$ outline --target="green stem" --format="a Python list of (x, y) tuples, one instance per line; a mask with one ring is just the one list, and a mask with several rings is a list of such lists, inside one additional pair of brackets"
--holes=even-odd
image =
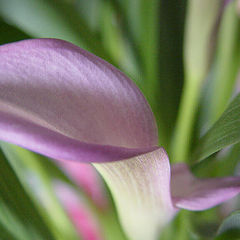
[(210, 100), (210, 125), (214, 123), (221, 115), (228, 104), (233, 92), (237, 79), (237, 75), (239, 70), (240, 58), (240, 43), (239, 45), (240, 37), (239, 18), (236, 13), (235, 5), (231, 4), (225, 11), (225, 15), (221, 24), (221, 30), (219, 34), (218, 46), (216, 64), (216, 76), (214, 82), (214, 86), (212, 90), (212, 97)]
[(104, 238), (104, 240), (112, 240), (114, 235), (114, 240), (127, 240), (127, 239), (121, 227), (117, 216), (116, 211), (112, 206), (106, 211), (102, 212), (98, 212), (97, 217), (100, 223), (102, 232), (103, 232)]
[(180, 213), (178, 220), (178, 227), (177, 236), (176, 240), (182, 240), (189, 239), (190, 235), (191, 227), (190, 216), (190, 212), (182, 210)]
[(193, 125), (195, 118), (197, 110), (200, 95), (200, 91), (201, 81), (198, 80), (198, 78), (187, 77), (183, 91), (182, 99), (181, 100), (179, 113), (173, 140), (172, 145), (172, 149), (170, 157), (172, 162), (186, 162), (188, 158), (191, 141)]

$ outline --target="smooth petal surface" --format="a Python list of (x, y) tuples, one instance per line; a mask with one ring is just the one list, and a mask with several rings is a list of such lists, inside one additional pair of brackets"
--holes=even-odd
[(54, 184), (55, 190), (61, 202), (69, 217), (73, 223), (81, 239), (86, 240), (99, 240), (103, 239), (100, 232), (100, 229), (97, 223), (87, 207), (81, 202), (77, 195), (72, 188), (62, 183), (58, 182), (58, 183)]
[(171, 187), (171, 191), (173, 202), (176, 207), (191, 210), (202, 210), (210, 208), (227, 200), (230, 199), (240, 193), (240, 177), (228, 177), (222, 178), (202, 179), (198, 179), (192, 175), (188, 168), (186, 164), (177, 164), (172, 167)]
[(33, 40), (27, 40), (16, 43), (0, 46), (0, 139), (14, 143), (53, 158), (71, 160), (99, 162), (124, 159), (153, 150), (153, 146), (157, 145), (158, 141), (156, 124), (151, 110), (144, 97), (132, 81), (110, 64), (78, 47), (61, 40), (51, 39), (37, 39)]
[(103, 176), (111, 189), (119, 214), (120, 220), (130, 240), (153, 240), (157, 238), (162, 229), (174, 215), (177, 210), (173, 207), (170, 194), (170, 167), (168, 157), (164, 149), (160, 148), (158, 150), (123, 161), (118, 161), (110, 163), (94, 164), (94, 165)]

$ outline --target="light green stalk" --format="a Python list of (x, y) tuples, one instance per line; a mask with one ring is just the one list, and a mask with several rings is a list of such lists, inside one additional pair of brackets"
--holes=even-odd
[(234, 2), (226, 8), (223, 20), (219, 34), (218, 48), (217, 51), (215, 79), (211, 97), (210, 116), (210, 125), (216, 121), (220, 116), (223, 112), (230, 100), (234, 89), (238, 71), (240, 67), (240, 25), (239, 16), (237, 16), (236, 10)]
[(195, 120), (197, 107), (198, 107), (200, 95), (202, 88), (202, 84), (207, 72), (210, 55), (210, 43), (211, 35), (216, 19), (219, 7), (219, 0), (214, 0), (210, 1), (206, 0), (195, 0), (190, 2), (187, 11), (187, 17), (185, 35), (184, 59), (185, 61), (185, 79), (184, 88), (180, 105), (179, 113), (172, 144), (171, 159), (174, 162), (178, 162), (187, 161), (191, 142), (193, 126)]

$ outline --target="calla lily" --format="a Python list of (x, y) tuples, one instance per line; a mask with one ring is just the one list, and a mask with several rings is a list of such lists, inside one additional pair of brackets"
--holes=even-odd
[(240, 177), (234, 177), (215, 179), (196, 179), (184, 164), (174, 165), (171, 172), (168, 156), (164, 149), (158, 146), (157, 128), (154, 117), (150, 108), (144, 97), (134, 83), (118, 70), (106, 62), (90, 53), (62, 40), (50, 39), (36, 39), (0, 46), (0, 139), (13, 143), (55, 159), (78, 162), (93, 163), (109, 185), (116, 203), (121, 222), (129, 238), (139, 240), (151, 240), (156, 239), (161, 230), (180, 208), (192, 210), (203, 210), (214, 206), (238, 194), (240, 190)]

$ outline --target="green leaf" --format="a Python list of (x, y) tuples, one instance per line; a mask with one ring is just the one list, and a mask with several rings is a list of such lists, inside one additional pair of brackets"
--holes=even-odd
[(219, 228), (217, 234), (217, 238), (216, 236), (215, 240), (227, 240), (225, 239), (231, 240), (235, 240), (239, 239), (240, 233), (240, 211), (236, 211), (223, 221), (223, 222)]
[(6, 1), (4, 0), (0, 0), (0, 15), (10, 23), (16, 26), (31, 36), (41, 38), (59, 38), (73, 43), (93, 52), (95, 54), (111, 62), (111, 60), (102, 45), (98, 35), (90, 30), (90, 28), (84, 19), (82, 18), (73, 2), (69, 2), (62, 0), (56, 2), (49, 0), (21, 0), (23, 1), (13, 0)]
[(218, 38), (218, 45), (217, 49), (216, 62), (214, 67), (215, 71), (214, 70), (215, 78), (212, 84), (213, 84), (208, 106), (210, 106), (210, 124), (217, 120), (223, 112), (229, 102), (234, 91), (240, 64), (240, 20), (238, 15), (236, 11), (236, 6), (233, 0), (232, 3), (228, 5), (225, 11), (222, 21)]
[[(32, 194), (33, 199), (38, 203), (38, 206), (42, 211), (46, 220), (51, 227), (59, 240), (68, 239), (78, 239), (74, 228), (63, 209), (57, 197), (53, 188), (53, 180), (57, 180), (51, 177), (50, 170), (54, 167), (50, 167), (47, 171), (48, 165), (46, 162), (42, 161), (44, 157), (41, 156), (16, 146), (9, 144), (1, 142), (0, 146), (7, 157), (11, 163), (14, 169), (23, 183), (27, 191)], [(33, 186), (29, 182), (29, 177), (27, 177), (31, 171), (38, 181), (39, 179), (39, 189), (36, 189), (34, 196), (33, 192)], [(53, 176), (61, 176), (55, 172)], [(39, 195), (44, 197), (41, 199), (38, 198)], [(48, 203), (43, 205), (41, 201)]]
[(217, 19), (219, 9), (221, 2), (218, 0), (196, 0), (190, 1), (187, 7), (187, 13), (184, 40), (184, 71), (185, 69), (184, 87), (182, 93), (178, 116), (172, 143), (172, 152), (170, 156), (170, 159), (175, 162), (181, 162), (189, 160), (190, 145), (191, 145), (194, 126), (196, 120), (198, 105), (199, 107), (200, 96), (204, 80), (208, 71), (211, 48), (209, 41)]
[[(136, 28), (132, 28), (132, 18), (135, 18), (135, 15), (138, 11), (139, 7), (136, 6), (138, 5), (135, 1), (128, 2), (116, 0), (105, 1), (102, 8), (105, 8), (105, 5), (111, 5), (112, 10), (112, 14), (115, 18), (108, 22), (105, 18), (105, 24), (109, 26), (107, 28), (114, 33), (116, 31), (121, 45), (122, 43), (121, 51), (125, 50), (123, 55), (122, 53), (122, 58), (120, 64), (125, 73), (129, 74), (129, 75), (138, 85), (141, 89), (141, 83), (142, 85), (144, 80), (143, 76), (143, 71), (141, 62), (140, 53), (137, 42), (138, 38), (134, 35)], [(131, 8), (135, 14), (128, 14)], [(119, 51), (119, 47), (117, 45), (116, 51)], [(105, 15), (106, 8), (102, 11)], [(130, 6), (133, 2), (134, 7)], [(101, 29), (104, 31), (105, 26)], [(114, 28), (114, 31), (110, 29), (110, 28)], [(110, 36), (110, 33), (106, 34)], [(115, 38), (112, 35), (111, 38)], [(113, 25), (111, 27), (108, 25)], [(104, 44), (108, 44), (107, 42)]]
[[(84, 1), (80, 0), (76, 0), (74, 1), (68, 1), (68, 3), (74, 5), (74, 6), (81, 16), (81, 17), (85, 19), (85, 20), (88, 24), (90, 29), (92, 30), (96, 30), (97, 32), (101, 26), (101, 22), (99, 21), (102, 4), (105, 2), (101, 0), (92, 0)], [(66, 0), (65, 2), (67, 2)]]
[(192, 159), (196, 161), (199, 161), (224, 148), (232, 144), (234, 144), (240, 141), (240, 94), (238, 94), (225, 111), (219, 119), (208, 131), (199, 141), (195, 150), (193, 154)]
[(18, 239), (22, 240), (41, 239), (43, 240), (48, 239), (54, 239), (50, 231), (35, 206), (26, 192), (20, 181), (18, 179), (11, 166), (1, 151), (0, 154), (0, 167), (1, 171), (0, 178), (0, 229), (4, 229), (0, 233), (0, 239), (6, 239), (6, 236), (12, 235), (14, 237), (8, 239)]
[[(159, 72), (158, 76), (159, 78), (157, 90), (158, 100), (159, 115), (164, 116), (162, 119), (162, 131), (165, 131), (164, 135), (167, 139), (168, 144), (173, 130), (173, 127), (175, 123), (177, 115), (183, 83), (183, 41), (185, 17), (186, 0), (167, 0), (160, 0), (159, 21), (159, 64), (158, 62)], [(167, 147), (164, 145), (165, 149)]]
[(29, 38), (29, 36), (16, 28), (15, 27), (10, 25), (4, 21), (0, 17), (0, 32), (5, 34), (0, 34), (0, 45), (3, 44), (7, 43), (21, 40)]
[[(152, 105), (155, 101), (154, 97), (155, 97), (154, 93), (158, 92), (156, 88), (156, 83), (158, 80), (158, 69), (159, 67), (157, 63), (158, 59), (158, 29), (158, 21), (159, 5), (158, 0), (151, 0), (147, 1), (143, 0), (139, 0), (141, 1), (136, 1), (139, 8), (136, 12), (135, 8), (136, 23), (138, 31), (137, 39), (136, 40), (137, 46), (139, 50), (139, 55), (141, 59), (141, 67), (143, 71), (144, 77), (144, 91), (145, 95)], [(131, 9), (132, 12), (135, 9)]]
[(101, 36), (103, 44), (108, 51), (108, 52), (114, 60), (120, 66), (124, 69), (124, 72), (129, 74), (132, 76), (137, 74), (133, 73), (136, 72), (136, 68), (133, 63), (133, 59), (130, 56), (132, 52), (131, 49), (127, 49), (126, 46), (126, 37), (123, 33), (121, 21), (122, 17), (122, 15), (119, 19), (118, 12), (116, 12), (116, 7), (109, 1), (107, 1), (102, 3), (101, 14), (101, 26), (100, 30), (101, 32)]
[(218, 0), (214, 0), (210, 1), (206, 0), (197, 0), (193, 1), (189, 1), (187, 12), (186, 26), (184, 47), (185, 57), (185, 65), (187, 77), (186, 78), (187, 81), (192, 81), (201, 82), (205, 76), (209, 66), (209, 60), (212, 46), (210, 45), (211, 35), (215, 27), (216, 21), (218, 18), (219, 11), (221, 10), (221, 2)]
[(8, 231), (7, 229), (2, 226), (2, 224), (0, 224), (0, 232), (1, 232), (0, 236), (1, 238), (0, 239), (3, 240), (10, 240), (8, 239), (15, 240), (19, 240), (9, 232)]
[(65, 35), (65, 40), (75, 43), (79, 43), (80, 39), (79, 39), (74, 31), (64, 19), (64, 17), (59, 14), (56, 9), (50, 6), (48, 2), (44, 0), (38, 0), (34, 1), (28, 0), (19, 1), (15, 0), (6, 1), (4, 0), (0, 0), (0, 13), (2, 17), (26, 32), (33, 36), (38, 37), (46, 37), (63, 38)]

